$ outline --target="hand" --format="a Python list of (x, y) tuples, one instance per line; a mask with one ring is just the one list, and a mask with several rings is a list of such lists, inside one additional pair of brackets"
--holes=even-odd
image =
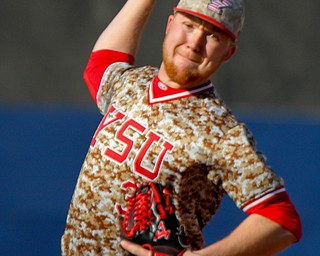
[[(122, 240), (121, 242), (121, 246), (126, 250), (133, 254), (133, 255), (140, 256), (152, 256), (152, 252), (148, 250), (137, 244), (130, 242), (126, 240)], [(191, 251), (187, 250), (184, 254), (183, 252), (183, 256), (201, 256), (201, 254), (195, 251)]]
[(133, 255), (140, 256), (152, 256), (152, 252), (148, 250), (137, 244), (130, 242), (126, 240), (122, 240), (121, 242), (121, 246), (126, 250), (133, 254)]

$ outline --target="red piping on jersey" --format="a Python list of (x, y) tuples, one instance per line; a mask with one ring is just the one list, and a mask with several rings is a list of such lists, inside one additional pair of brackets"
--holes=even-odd
[[(206, 83), (200, 86), (188, 90), (186, 89), (178, 89), (172, 88), (166, 85), (162, 82), (161, 81), (157, 75), (153, 80), (151, 86), (149, 87), (148, 102), (151, 105), (156, 103), (160, 103), (167, 102), (173, 100), (185, 98), (194, 95), (201, 93), (205, 91), (213, 90), (214, 88), (211, 82), (209, 81)], [(161, 84), (163, 88), (163, 89), (160, 88), (159, 84)]]
[(261, 197), (251, 201), (246, 204), (242, 207), (242, 210), (245, 212), (249, 211), (250, 209), (261, 203), (262, 203), (275, 195), (283, 192), (287, 190), (282, 186), (277, 189), (273, 191), (268, 193), (269, 194), (264, 195)]

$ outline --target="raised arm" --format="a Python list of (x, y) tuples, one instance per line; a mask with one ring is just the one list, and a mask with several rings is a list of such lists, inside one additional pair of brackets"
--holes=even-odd
[(146, 23), (149, 17), (156, 0), (128, 0), (121, 10), (107, 27), (102, 33), (98, 39), (93, 49), (95, 51), (105, 49), (113, 50), (123, 52), (135, 56), (140, 42), (140, 39)]

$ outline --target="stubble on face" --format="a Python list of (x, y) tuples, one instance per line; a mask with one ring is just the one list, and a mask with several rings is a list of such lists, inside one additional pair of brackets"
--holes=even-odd
[(191, 83), (197, 80), (197, 76), (196, 72), (190, 69), (188, 70), (179, 70), (173, 60), (170, 56), (168, 52), (168, 47), (166, 47), (166, 40), (164, 40), (163, 49), (163, 53), (162, 55), (164, 67), (167, 75), (170, 80), (180, 85), (183, 85)]
[[(177, 49), (170, 48), (169, 41), (165, 38), (163, 43), (162, 56), (163, 63), (166, 74), (169, 80), (174, 83), (179, 85), (179, 87), (184, 88), (189, 88), (198, 86), (208, 81), (210, 77), (213, 73), (213, 69), (204, 69), (200, 70), (199, 67), (201, 64), (200, 62), (185, 64), (184, 68), (179, 67), (177, 63), (175, 63), (175, 59), (174, 55), (177, 54)], [(198, 55), (198, 60), (200, 58)]]
[[(200, 41), (198, 45), (194, 45), (192, 41), (189, 42), (181, 23), (186, 19), (185, 15), (179, 16), (178, 15), (171, 19), (167, 29), (162, 48), (162, 60), (161, 71), (165, 71), (162, 74), (163, 82), (166, 82), (169, 86), (172, 85), (176, 88), (192, 88), (203, 84), (207, 82), (215, 71), (228, 59), (232, 56), (231, 50), (233, 49), (229, 43), (229, 37), (226, 38), (219, 30), (212, 29), (210, 24), (205, 23), (205, 28), (209, 27), (208, 31), (213, 31), (213, 34), (217, 33), (217, 41)], [(187, 17), (187, 20), (197, 25), (199, 22), (199, 30), (205, 22), (193, 18)], [(207, 29), (203, 32), (206, 33)], [(196, 48), (193, 46), (199, 46)]]

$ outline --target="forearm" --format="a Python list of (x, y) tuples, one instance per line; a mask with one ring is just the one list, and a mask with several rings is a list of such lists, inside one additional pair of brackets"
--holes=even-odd
[[(289, 232), (276, 223), (262, 216), (253, 214), (244, 220), (229, 236), (209, 246), (198, 251), (198, 255), (209, 256), (209, 255), (216, 256), (258, 256), (269, 256), (274, 255), (288, 247), (288, 246), (296, 241), (295, 237)], [(188, 254), (193, 256), (194, 254)], [(185, 255), (188, 256), (187, 252)]]
[(149, 17), (156, 0), (128, 0), (121, 10), (103, 32), (98, 39), (94, 47), (93, 51), (104, 49), (107, 49), (119, 51), (135, 56), (140, 42), (140, 39), (146, 23)]

